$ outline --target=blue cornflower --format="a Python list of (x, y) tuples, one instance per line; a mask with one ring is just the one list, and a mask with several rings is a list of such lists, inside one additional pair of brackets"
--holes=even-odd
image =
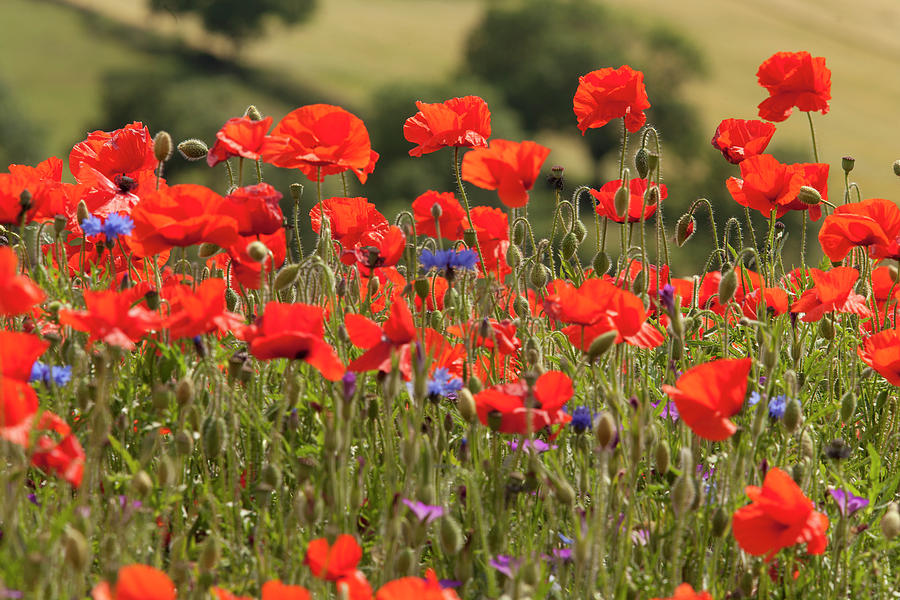
[(420, 262), (425, 270), (435, 269), (444, 271), (449, 273), (456, 269), (464, 269), (475, 270), (478, 259), (477, 253), (473, 250), (439, 250), (434, 254), (429, 249), (424, 249), (420, 256)]
[(571, 426), (575, 432), (580, 434), (591, 429), (592, 421), (592, 417), (590, 409), (585, 406), (579, 406), (573, 412), (572, 417)]
[(759, 403), (762, 398), (761, 394), (757, 391), (752, 391), (747, 401), (750, 406), (754, 406)]
[(769, 400), (768, 406), (769, 416), (774, 419), (781, 419), (785, 412), (787, 401), (786, 395), (780, 395)]
[(85, 235), (98, 235), (103, 232), (103, 226), (102, 221), (98, 217), (91, 215), (82, 221), (81, 224), (82, 229)]
[(108, 240), (113, 240), (120, 236), (130, 235), (134, 227), (134, 223), (130, 216), (121, 215), (117, 213), (113, 213), (108, 216), (103, 226), (103, 232), (106, 236)]
[(71, 379), (72, 366), (49, 366), (37, 360), (32, 367), (29, 382), (41, 382), (48, 386), (52, 384), (58, 387), (65, 386)]
[(461, 379), (450, 374), (446, 368), (437, 368), (427, 382), (427, 391), (430, 396), (442, 396), (450, 398), (454, 398), (457, 392), (462, 388), (463, 384)]

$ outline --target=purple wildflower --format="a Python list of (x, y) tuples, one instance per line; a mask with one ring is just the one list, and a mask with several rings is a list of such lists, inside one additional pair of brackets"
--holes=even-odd
[(829, 494), (833, 497), (837, 504), (840, 514), (845, 517), (852, 515), (857, 511), (866, 507), (869, 505), (869, 500), (865, 498), (856, 496), (849, 491), (845, 490), (832, 488), (828, 490)]
[(441, 517), (445, 512), (444, 508), (440, 506), (428, 505), (419, 501), (413, 501), (406, 499), (402, 499), (403, 503), (412, 511), (419, 520), (421, 522), (428, 524)]

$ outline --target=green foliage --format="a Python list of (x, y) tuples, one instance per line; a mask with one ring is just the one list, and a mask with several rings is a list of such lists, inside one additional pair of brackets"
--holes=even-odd
[(315, 9), (317, 0), (148, 0), (153, 11), (168, 12), (173, 14), (186, 13), (193, 13), (199, 16), (208, 31), (222, 34), (231, 39), (237, 48), (261, 31), (265, 23), (265, 17), (272, 15), (289, 24), (296, 24), (309, 18)]
[(7, 165), (11, 163), (24, 164), (32, 164), (42, 159), (42, 132), (38, 126), (25, 117), (19, 102), (12, 89), (0, 79), (0, 164)]

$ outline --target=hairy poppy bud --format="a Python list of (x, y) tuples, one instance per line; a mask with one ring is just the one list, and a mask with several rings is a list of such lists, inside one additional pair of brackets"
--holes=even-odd
[(786, 430), (790, 433), (794, 433), (802, 422), (803, 417), (801, 404), (796, 398), (792, 398), (787, 403), (782, 422)]
[(527, 317), (530, 313), (530, 305), (528, 301), (525, 297), (521, 296), (517, 296), (513, 302), (513, 306), (515, 313), (519, 318), (523, 319)]
[(430, 212), (432, 217), (436, 220), (440, 219), (443, 213), (442, 206), (436, 201), (431, 207)]
[(523, 258), (522, 253), (518, 245), (510, 244), (507, 250), (506, 257), (507, 263), (513, 268), (518, 267), (521, 263)]
[(279, 271), (275, 278), (274, 285), (276, 291), (280, 291), (285, 288), (295, 283), (298, 279), (300, 266), (299, 264), (292, 264), (285, 267)]
[(226, 306), (229, 311), (234, 312), (237, 308), (240, 302), (240, 297), (236, 291), (232, 287), (227, 287), (225, 291)]
[(845, 173), (849, 173), (853, 170), (855, 163), (854, 157), (848, 155), (841, 158), (841, 166)]
[(132, 477), (131, 484), (131, 488), (134, 495), (141, 498), (147, 495), (153, 488), (153, 484), (149, 474), (145, 471), (141, 470)]
[(461, 550), (463, 543), (463, 535), (459, 524), (450, 515), (445, 515), (441, 518), (440, 533), (440, 541), (443, 551), (448, 555), (453, 555)]
[(626, 186), (628, 184), (623, 179), (623, 183), (614, 194), (614, 208), (617, 215), (623, 219), (627, 218), (627, 214), (629, 206), (629, 201), (630, 197), (629, 190)]
[(80, 571), (84, 569), (87, 564), (90, 557), (90, 547), (83, 533), (67, 525), (63, 535), (64, 539), (64, 554), (65, 562), (71, 566), (76, 571)]
[(800, 443), (800, 454), (805, 459), (813, 460), (815, 457), (815, 452), (814, 443), (807, 431), (804, 431), (801, 436)]
[(198, 561), (198, 566), (201, 572), (208, 573), (214, 570), (220, 558), (220, 551), (218, 542), (215, 535), (210, 535), (204, 542)]
[(263, 263), (267, 258), (269, 251), (268, 247), (261, 241), (256, 240), (247, 245), (246, 250), (251, 259), (259, 263)]
[(896, 176), (900, 177), (900, 160), (896, 160), (892, 165), (892, 167), (893, 171)]
[(833, 340), (835, 333), (834, 326), (832, 322), (829, 318), (825, 317), (820, 320), (818, 328), (819, 335), (823, 338), (827, 340)]
[(659, 202), (660, 198), (660, 194), (658, 186), (654, 185), (645, 191), (645, 196), (644, 196), (647, 205), (655, 205)]
[(90, 217), (90, 213), (84, 200), (80, 200), (77, 205), (76, 213), (76, 217), (79, 225), (84, 221)]
[(736, 291), (737, 285), (737, 276), (734, 269), (729, 269), (722, 277), (719, 283), (718, 290), (718, 299), (721, 304), (727, 304), (733, 297)]
[(169, 133), (163, 130), (155, 135), (153, 139), (153, 148), (154, 156), (158, 162), (166, 162), (171, 158), (173, 151), (173, 144), (172, 139)]
[(260, 479), (259, 488), (264, 491), (272, 491), (281, 488), (282, 476), (280, 469), (275, 465), (270, 463), (264, 466), (260, 475)]
[(696, 229), (696, 221), (691, 213), (687, 213), (679, 219), (676, 225), (676, 245), (681, 248), (693, 235)]
[(720, 537), (724, 536), (728, 529), (731, 519), (730, 517), (720, 505), (713, 515), (712, 524), (712, 533), (714, 537)]
[(656, 446), (654, 460), (655, 458), (656, 470), (660, 475), (664, 475), (669, 471), (670, 461), (670, 451), (668, 443), (664, 440), (661, 440)]
[(616, 435), (616, 426), (613, 418), (609, 412), (604, 411), (598, 416), (595, 434), (599, 446), (604, 450), (612, 449), (611, 448)]
[(204, 452), (207, 458), (211, 460), (217, 459), (225, 447), (225, 424), (223, 419), (210, 416), (204, 422), (201, 429), (201, 438)]
[(642, 269), (642, 270), (637, 273), (634, 278), (631, 285), (632, 292), (637, 295), (639, 295), (645, 292), (647, 288), (647, 278), (646, 271)]
[(592, 267), (596, 276), (601, 276), (607, 273), (611, 265), (611, 262), (609, 256), (606, 252), (601, 251), (596, 254), (592, 260)]
[(476, 375), (474, 374), (469, 377), (466, 387), (473, 393), (477, 393), (483, 390), (483, 384), (481, 379)]
[(562, 503), (568, 505), (572, 505), (576, 498), (576, 493), (573, 487), (562, 476), (552, 476), (551, 474), (550, 479), (552, 488), (558, 500)]
[(174, 441), (176, 452), (181, 456), (185, 456), (191, 454), (193, 447), (193, 438), (191, 434), (184, 430), (180, 430), (175, 434)]
[(883, 534), (888, 541), (892, 540), (900, 534), (900, 511), (896, 502), (891, 502), (881, 520), (880, 525)]
[(671, 495), (673, 509), (678, 517), (684, 514), (692, 507), (696, 494), (696, 486), (687, 472), (685, 472), (677, 478), (672, 488)]
[(469, 423), (475, 423), (478, 419), (477, 408), (472, 393), (469, 389), (464, 387), (457, 392), (457, 407), (462, 417)]
[(572, 230), (575, 234), (579, 244), (583, 242), (587, 236), (587, 228), (580, 220), (576, 220)]
[(574, 255), (577, 250), (578, 244), (577, 236), (572, 232), (570, 232), (564, 236), (561, 245), (562, 257), (569, 261)]
[(475, 248), (477, 245), (477, 235), (474, 229), (465, 229), (463, 233), (463, 240), (466, 245), (470, 248)]
[(158, 485), (162, 488), (168, 488), (173, 482), (175, 475), (175, 467), (172, 460), (169, 456), (165, 455), (161, 457), (157, 467), (156, 473)]
[(841, 402), (840, 415), (842, 422), (846, 423), (850, 422), (855, 413), (857, 405), (857, 400), (855, 395), (852, 391), (848, 391), (842, 398)]
[(594, 339), (591, 343), (588, 349), (588, 356), (591, 361), (594, 361), (603, 356), (613, 345), (618, 335), (617, 331), (612, 330), (604, 333)]
[(197, 161), (206, 157), (208, 153), (208, 146), (201, 140), (192, 138), (183, 141), (178, 144), (177, 149), (184, 159), (191, 161)]
[(639, 148), (634, 157), (634, 161), (636, 172), (640, 178), (646, 178), (649, 172), (649, 152), (643, 147)]
[(218, 245), (208, 242), (203, 242), (200, 246), (198, 250), (198, 257), (201, 259), (206, 259), (211, 257), (218, 253), (221, 249)]
[(822, 202), (822, 197), (819, 191), (810, 186), (802, 186), (798, 192), (797, 199), (803, 203), (812, 206), (817, 205)]
[(537, 262), (532, 269), (530, 275), (530, 280), (533, 286), (538, 289), (543, 289), (549, 278), (549, 269), (545, 266)]
[(254, 121), (258, 121), (262, 120), (263, 116), (262, 115), (255, 105), (250, 104), (247, 108), (244, 115)]

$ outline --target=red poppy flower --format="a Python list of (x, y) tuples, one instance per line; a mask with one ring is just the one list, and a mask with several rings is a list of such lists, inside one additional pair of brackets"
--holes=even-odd
[(310, 180), (321, 181), (327, 176), (351, 170), (363, 184), (374, 168), (379, 154), (372, 151), (369, 134), (362, 120), (341, 107), (324, 104), (315, 104), (296, 109), (284, 117), (275, 127), (262, 146), (261, 153), (265, 161), (279, 167), (300, 169)]
[(646, 116), (643, 111), (651, 106), (649, 102), (643, 80), (643, 72), (633, 70), (628, 64), (617, 69), (605, 68), (593, 71), (579, 78), (579, 84), (574, 97), (574, 111), (577, 118), (578, 127), (584, 135), (587, 129), (602, 127), (615, 118), (624, 118), (627, 131), (636, 132), (646, 123)]
[(873, 296), (879, 308), (879, 312), (883, 313), (886, 306), (892, 301), (900, 299), (900, 286), (895, 279), (895, 275), (890, 268), (883, 266), (873, 268), (871, 278)]
[(149, 194), (133, 211), (132, 216), (134, 223), (131, 244), (137, 255), (147, 257), (173, 247), (184, 247), (207, 242), (226, 248), (237, 242), (239, 238), (237, 220), (226, 212), (227, 208), (223, 198), (206, 187), (192, 184), (181, 184)]
[(311, 596), (308, 590), (300, 586), (283, 584), (280, 580), (270, 580), (263, 584), (261, 591), (261, 600), (311, 600)]
[(31, 461), (34, 466), (45, 471), (55, 473), (76, 488), (81, 485), (85, 461), (85, 453), (78, 439), (73, 435), (69, 426), (62, 418), (48, 411), (41, 414), (35, 428), (39, 435), (34, 445), (30, 450), (31, 454)]
[(494, 139), (488, 148), (477, 149), (465, 154), (462, 163), (462, 178), (479, 187), (490, 190), (497, 190), (501, 202), (508, 207), (518, 207), (525, 206), (529, 200), (528, 192), (533, 186), (540, 172), (541, 167), (549, 154), (550, 149), (531, 141), (524, 141), (520, 143), (499, 139)]
[(742, 359), (721, 359), (698, 365), (684, 372), (677, 381), (675, 387), (663, 384), (662, 389), (675, 403), (681, 418), (695, 434), (704, 439), (715, 441), (721, 441), (730, 437), (738, 429), (729, 418), (739, 412), (745, 400), (748, 378), (752, 364), (752, 358)]
[(176, 589), (173, 582), (165, 573), (147, 565), (133, 564), (119, 569), (114, 589), (106, 582), (101, 583), (92, 590), (93, 600), (176, 600)]
[[(647, 190), (648, 183), (647, 179), (634, 178), (629, 180), (629, 199), (627, 221), (631, 223), (641, 221), (642, 209), (645, 220), (654, 215), (657, 209), (657, 204), (645, 202), (644, 197)], [(616, 193), (622, 186), (622, 179), (607, 182), (598, 190), (591, 189), (590, 193), (597, 202), (595, 209), (598, 214), (619, 223), (625, 222), (626, 218), (617, 214), (614, 199)], [(659, 184), (659, 200), (667, 198), (667, 187), (663, 184)]]
[(737, 510), (733, 515), (732, 526), (735, 539), (743, 550), (753, 555), (767, 555), (767, 560), (771, 560), (780, 549), (806, 542), (808, 554), (823, 554), (827, 545), (826, 532), (830, 523), (827, 516), (814, 510), (814, 505), (788, 474), (778, 468), (772, 468), (766, 474), (762, 488), (748, 485), (745, 490), (752, 503)]
[(463, 230), (469, 226), (465, 218), (465, 211), (452, 192), (441, 193), (429, 190), (415, 199), (412, 204), (412, 208), (416, 221), (416, 234), (437, 237), (437, 231), (434, 217), (432, 213), (432, 207), (438, 205), (442, 211), (438, 220), (441, 237), (452, 240), (462, 239)]
[[(359, 296), (362, 303), (369, 302), (369, 312), (376, 314), (384, 310), (388, 305), (393, 303), (399, 299), (403, 299), (402, 291), (407, 282), (406, 278), (402, 276), (395, 267), (375, 268), (370, 277), (360, 275), (359, 290)], [(375, 282), (371, 283), (374, 278)]]
[[(345, 326), (351, 341), (355, 346), (366, 349), (365, 353), (348, 365), (348, 370), (358, 372), (377, 370), (390, 373), (392, 352), (399, 351), (417, 339), (417, 333), (411, 312), (404, 301), (395, 301), (390, 306), (390, 313), (382, 328), (363, 315), (349, 314), (345, 316)], [(408, 373), (403, 374), (408, 377)]]
[(3, 377), (23, 382), (28, 382), (33, 364), (46, 350), (50, 343), (30, 334), (19, 332), (0, 330), (0, 373)]
[(131, 176), (138, 171), (152, 171), (158, 164), (153, 152), (153, 140), (148, 128), (138, 121), (112, 132), (97, 131), (90, 133), (87, 139), (75, 145), (69, 155), (69, 167), (76, 179), (81, 181), (86, 168), (92, 168), (114, 182), (118, 178)]
[(170, 310), (168, 317), (163, 321), (163, 328), (168, 329), (172, 339), (190, 338), (215, 331), (225, 333), (236, 330), (243, 325), (243, 316), (226, 311), (225, 296), (226, 282), (215, 277), (204, 281), (195, 288), (178, 283), (165, 290)]
[[(828, 200), (827, 185), (829, 170), (829, 165), (821, 163), (797, 163), (789, 166), (794, 170), (802, 185), (814, 188), (819, 192), (823, 200)], [(812, 221), (817, 221), (821, 216), (821, 204), (809, 205), (796, 198), (784, 206), (785, 210), (807, 210)]]
[(790, 205), (796, 198), (800, 189), (804, 184), (801, 173), (790, 165), (782, 164), (770, 155), (763, 154), (748, 158), (740, 163), (741, 175), (742, 179), (731, 177), (726, 181), (726, 185), (734, 200), (742, 206), (757, 210), (768, 218), (772, 210), (776, 210), (776, 218), (780, 218), (791, 209)]
[(375, 600), (458, 600), (458, 596), (454, 590), (447, 588), (442, 588), (434, 571), (428, 568), (425, 578), (413, 577), (406, 577), (390, 581), (380, 588), (376, 594)]
[(152, 330), (158, 329), (161, 321), (159, 315), (140, 306), (132, 306), (134, 299), (132, 294), (110, 290), (96, 292), (85, 289), (83, 293), (86, 306), (85, 311), (66, 309), (59, 310), (59, 321), (61, 325), (67, 325), (77, 330), (89, 333), (88, 345), (97, 340), (129, 350), (134, 349), (135, 343)]
[(279, 202), (283, 195), (268, 183), (262, 183), (238, 188), (226, 196), (221, 210), (237, 219), (238, 223), (238, 233), (242, 236), (272, 234), (282, 229), (284, 218)]
[(767, 287), (765, 288), (755, 289), (744, 297), (742, 304), (744, 315), (751, 319), (759, 319), (758, 309), (762, 298), (765, 310), (765, 314), (771, 316), (778, 316), (784, 314), (788, 311), (789, 303), (787, 292), (781, 288), (773, 287)]
[(810, 267), (809, 272), (815, 287), (804, 292), (801, 296), (791, 307), (791, 313), (804, 313), (800, 320), (806, 322), (814, 322), (819, 320), (828, 312), (852, 313), (864, 317), (872, 316), (870, 310), (866, 304), (865, 298), (853, 292), (854, 286), (859, 277), (859, 273), (851, 267), (836, 267), (827, 272)]
[(269, 360), (277, 358), (285, 358), (305, 361), (318, 370), (327, 380), (336, 381), (343, 376), (345, 369), (333, 348), (324, 341), (324, 310), (320, 307), (301, 303), (289, 304), (270, 302), (265, 305), (265, 311), (255, 324), (244, 331), (244, 338), (249, 344), (250, 352), (260, 360)]
[(404, 233), (399, 227), (391, 225), (374, 228), (362, 234), (354, 247), (343, 250), (342, 261), (346, 264), (356, 264), (363, 276), (369, 276), (374, 269), (395, 266), (403, 255), (406, 239)]
[(14, 379), (0, 373), (0, 438), (24, 447), (28, 445), (31, 431), (38, 409), (38, 400), (37, 395), (33, 388), (24, 381)]
[(722, 152), (723, 156), (732, 164), (738, 164), (747, 158), (758, 155), (763, 153), (774, 135), (776, 129), (773, 124), (757, 120), (725, 119), (718, 126), (711, 141), (713, 147)]
[(712, 596), (708, 591), (696, 592), (690, 584), (686, 583), (682, 583), (676, 588), (673, 596), (665, 598), (655, 598), (650, 600), (713, 600)]
[[(521, 347), (521, 342), (516, 336), (516, 326), (514, 322), (508, 319), (501, 321), (485, 318), (486, 319), (469, 321), (459, 326), (451, 326), (447, 328), (447, 332), (462, 338), (475, 347), (482, 347), (488, 349), (496, 349), (501, 355), (516, 355)], [(486, 332), (486, 336), (481, 334)]]
[(522, 380), (489, 388), (475, 395), (476, 408), (480, 421), (486, 425), (491, 424), (498, 432), (525, 434), (533, 433), (550, 425), (568, 423), (572, 417), (562, 410), (562, 406), (573, 396), (573, 385), (568, 376), (558, 371), (547, 371), (536, 380), (532, 389)]
[(894, 329), (887, 329), (866, 338), (858, 351), (860, 358), (869, 366), (880, 374), (890, 383), (895, 386), (900, 386), (900, 330)]
[(380, 227), (387, 227), (389, 223), (382, 213), (364, 197), (347, 198), (343, 197), (333, 197), (317, 203), (310, 211), (311, 227), (315, 233), (320, 234), (323, 215), (327, 218), (333, 239), (339, 242), (346, 248), (350, 248), (356, 245), (364, 233)]
[[(263, 282), (261, 276), (263, 267), (268, 274), (284, 265), (287, 254), (287, 244), (283, 229), (271, 234), (239, 237), (237, 242), (227, 248), (225, 253), (215, 254), (214, 259), (215, 263), (227, 271), (230, 267), (231, 278), (228, 283), (233, 287), (243, 286), (248, 289), (258, 289)], [(272, 255), (262, 264), (249, 256), (247, 249), (250, 243), (257, 240), (263, 242)]]
[[(507, 213), (497, 208), (484, 206), (476, 206), (471, 209), (472, 220), (487, 272), (497, 274), (498, 279), (502, 281), (504, 277), (513, 271), (506, 261), (506, 256), (509, 245), (509, 230)], [(482, 268), (479, 263), (478, 268)]]
[(759, 104), (759, 116), (767, 121), (779, 122), (788, 119), (794, 107), (805, 112), (820, 112), (825, 115), (829, 110), (829, 101), (831, 97), (831, 72), (825, 65), (825, 57), (813, 57), (807, 52), (778, 52), (761, 64), (757, 73), (758, 82), (769, 92), (770, 97)]
[(207, 155), (207, 163), (211, 167), (233, 156), (238, 156), (256, 161), (260, 158), (260, 152), (267, 133), (273, 121), (272, 117), (267, 117), (261, 120), (255, 121), (246, 116), (229, 119), (216, 134), (216, 142)]
[[(19, 225), (24, 217), (25, 222), (53, 220), (57, 214), (68, 215), (70, 205), (73, 212), (78, 199), (73, 200), (73, 185), (61, 183), (63, 165), (61, 160), (55, 157), (51, 157), (34, 167), (22, 165), (10, 164), (8, 173), (0, 174), (0, 223), (6, 224)], [(26, 197), (30, 196), (27, 206), (23, 206), (23, 193), (27, 191)]]
[(309, 542), (304, 563), (308, 566), (313, 575), (321, 579), (332, 581), (336, 581), (341, 578), (352, 575), (362, 557), (362, 550), (355, 538), (347, 534), (340, 534), (331, 546), (326, 538), (319, 538)]
[[(209, 591), (215, 596), (216, 600), (255, 600), (251, 597), (247, 596), (238, 596), (233, 594), (225, 589), (213, 586)], [(303, 598), (300, 600), (310, 600), (307, 598)], [(274, 598), (278, 598), (278, 596), (274, 596)]]
[(417, 100), (416, 105), (419, 112), (406, 120), (403, 129), (405, 139), (417, 145), (409, 151), (409, 155), (416, 157), (439, 150), (445, 147), (487, 147), (491, 132), (490, 113), (487, 103), (478, 96), (454, 97), (442, 103), (425, 103)]
[(890, 200), (875, 198), (856, 203), (838, 206), (832, 214), (826, 217), (819, 233), (819, 240), (825, 254), (834, 262), (843, 260), (853, 246), (868, 246), (869, 256), (874, 259), (893, 258), (900, 258), (900, 244), (897, 239), (900, 235), (900, 208)]
[(34, 305), (38, 304), (45, 299), (45, 294), (31, 279), (23, 275), (18, 275), (18, 258), (15, 252), (9, 247), (0, 247), (0, 315), (13, 316), (24, 314), (30, 311)]

